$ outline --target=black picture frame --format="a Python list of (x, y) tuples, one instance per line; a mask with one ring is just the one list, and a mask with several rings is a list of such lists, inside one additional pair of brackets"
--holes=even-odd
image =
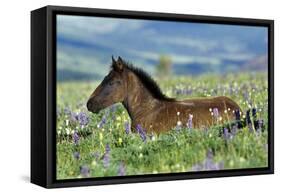
[[(269, 20), (206, 16), (165, 13), (160, 13), (133, 11), (85, 8), (54, 6), (47, 6), (31, 12), (31, 182), (38, 185), (48, 188), (112, 184), (158, 181), (219, 177), (266, 174), (274, 174), (274, 20)], [(254, 26), (263, 26), (268, 28), (268, 80), (269, 86), (268, 90), (269, 104), (269, 112), (268, 117), (269, 121), (268, 144), (268, 168), (262, 168), (240, 169), (212, 171), (191, 172), (164, 174), (142, 175), (119, 177), (86, 178), (82, 179), (56, 180), (56, 135), (55, 131), (56, 127), (56, 32), (56, 14), (95, 16), (154, 20), (173, 21), (183, 21), (202, 23), (228, 24)]]

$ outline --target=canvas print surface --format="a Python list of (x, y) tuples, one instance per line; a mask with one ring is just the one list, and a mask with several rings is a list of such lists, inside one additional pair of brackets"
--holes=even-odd
[(56, 176), (57, 180), (135, 175), (230, 170), (235, 169), (263, 168), (268, 166), (268, 28), (259, 26), (232, 25), (186, 22), (126, 19), (84, 16), (56, 15), (56, 41), (57, 47), (56, 72), (57, 76), (56, 93), (57, 114), (56, 127)]

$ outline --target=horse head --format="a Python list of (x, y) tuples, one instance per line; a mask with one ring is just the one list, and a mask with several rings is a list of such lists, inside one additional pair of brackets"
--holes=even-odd
[(87, 103), (87, 106), (88, 110), (94, 113), (98, 113), (99, 111), (116, 103), (121, 102), (124, 100), (126, 92), (126, 83), (125, 70), (124, 61), (120, 58), (122, 57), (118, 57), (117, 61), (115, 60), (113, 56), (112, 57), (112, 68), (108, 75), (106, 76), (100, 84), (91, 95)]

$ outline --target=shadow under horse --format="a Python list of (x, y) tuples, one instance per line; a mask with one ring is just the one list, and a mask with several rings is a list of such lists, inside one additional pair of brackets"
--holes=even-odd
[(206, 128), (218, 122), (222, 123), (225, 121), (229, 122), (235, 120), (235, 112), (239, 111), (240, 113), (241, 110), (237, 103), (231, 99), (224, 96), (200, 98), (195, 98), (183, 100), (178, 100), (165, 96), (157, 84), (147, 73), (140, 69), (133, 66), (125, 61), (120, 57), (116, 60), (112, 57), (112, 67), (109, 73), (91, 95), (87, 103), (88, 110), (94, 113), (97, 113), (101, 110), (116, 103), (121, 102), (127, 110), (132, 122), (132, 130), (135, 132), (138, 126), (144, 129), (148, 132), (152, 132), (159, 133), (168, 131), (177, 126), (186, 127), (186, 124), (192, 120), (192, 128)]

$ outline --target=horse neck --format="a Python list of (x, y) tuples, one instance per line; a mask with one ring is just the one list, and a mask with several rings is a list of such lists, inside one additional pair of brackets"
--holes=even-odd
[(137, 76), (132, 73), (128, 74), (126, 84), (127, 82), (126, 91), (127, 91), (124, 99), (123, 104), (127, 110), (132, 120), (133, 120), (139, 117), (143, 117), (144, 116), (158, 105), (159, 105), (159, 100), (153, 97), (153, 96), (137, 77)]

